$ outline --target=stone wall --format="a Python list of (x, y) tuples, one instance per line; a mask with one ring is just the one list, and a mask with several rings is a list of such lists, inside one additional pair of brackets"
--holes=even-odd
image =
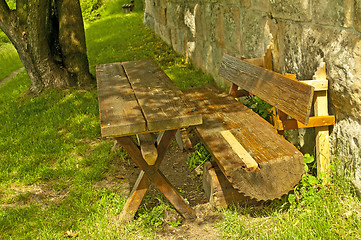
[(326, 64), (329, 83), (330, 106), (330, 113), (336, 115), (337, 124), (332, 129), (332, 140), (333, 150), (339, 156), (353, 156), (349, 158), (356, 166), (356, 180), (361, 184), (361, 168), (357, 164), (361, 163), (360, 157), (361, 137), (361, 0), (216, 0), (145, 0), (146, 5), (144, 19), (145, 23), (152, 27), (160, 36), (178, 52), (185, 55), (196, 66), (213, 75), (217, 83), (221, 85), (228, 84), (216, 74), (224, 51), (233, 55), (249, 58), (262, 56), (267, 47), (271, 45), (275, 71), (282, 73), (286, 72), (296, 74), (298, 79), (311, 79), (314, 72), (322, 59)]

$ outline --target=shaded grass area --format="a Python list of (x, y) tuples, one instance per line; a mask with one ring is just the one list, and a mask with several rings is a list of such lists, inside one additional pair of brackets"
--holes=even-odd
[[(100, 138), (100, 130), (96, 89), (87, 89), (47, 90), (36, 96), (28, 92), (30, 81), (24, 71), (0, 88), (0, 239), (60, 239), (78, 235), (78, 239), (157, 239), (155, 230), (162, 225), (163, 211), (170, 207), (161, 196), (158, 200), (159, 205), (151, 209), (142, 208), (139, 212), (139, 220), (126, 224), (120, 223), (118, 217), (125, 200), (118, 187), (98, 184), (117, 171), (116, 167), (119, 163), (129, 161), (122, 150), (110, 151), (114, 142)], [(334, 165), (335, 175), (330, 186), (321, 187), (319, 182), (309, 173), (293, 193), (280, 200), (265, 204), (261, 207), (236, 207), (222, 211), (225, 219), (218, 224), (225, 239), (360, 239), (361, 213), (360, 203), (349, 181), (350, 176), (339, 171), (342, 167), (342, 158), (339, 164)], [(188, 64), (148, 28), (143, 25), (141, 8), (130, 14), (121, 14), (120, 1), (109, 1), (108, 8), (101, 9), (101, 19), (87, 24), (86, 32), (91, 73), (95, 73), (95, 65), (104, 63), (136, 60), (150, 58), (156, 60), (177, 85), (182, 89), (212, 82), (212, 78)], [(6, 55), (13, 50), (0, 53), (0, 74), (7, 75), (22, 66), (15, 54)], [(190, 159), (193, 165), (203, 163), (209, 157), (207, 152), (198, 150), (196, 158)], [(5, 49), (12, 49), (8, 44)]]
[[(4, 125), (0, 130), (0, 203), (1, 207), (0, 216), (0, 236), (6, 238), (11, 236), (15, 239), (59, 239), (61, 232), (71, 229), (77, 229), (83, 224), (82, 220), (100, 212), (104, 214), (113, 211), (112, 205), (116, 204), (116, 210), (121, 206), (123, 198), (106, 189), (94, 189), (92, 184), (102, 179), (110, 161), (114, 158), (114, 154), (110, 153), (111, 143), (100, 139), (100, 134), (96, 94), (96, 90), (48, 90), (39, 96), (33, 96), (25, 91), (29, 86), (29, 80), (25, 73), (21, 73), (2, 87), (0, 91), (0, 103), (2, 107), (0, 111), (0, 122)], [(101, 203), (103, 198), (107, 199), (107, 204), (101, 208)]]
[[(74, 233), (79, 235), (78, 239), (114, 239), (118, 238), (125, 239), (139, 238), (150, 239), (155, 238), (154, 219), (160, 219), (164, 209), (168, 208), (167, 203), (160, 201), (159, 205), (154, 213), (143, 210), (139, 213), (139, 220), (126, 225), (119, 223), (118, 216), (123, 206), (125, 198), (117, 186), (104, 186), (100, 184), (107, 176), (115, 173), (119, 161), (127, 161), (123, 150), (110, 151), (114, 141), (101, 139), (96, 89), (68, 89), (64, 90), (54, 89), (45, 90), (38, 96), (27, 91), (31, 83), (25, 71), (0, 87), (0, 121), (2, 125), (0, 129), (0, 239), (61, 239)], [(176, 84), (183, 88), (210, 82), (212, 78), (195, 69), (176, 54), (149, 29), (142, 24), (142, 12), (137, 11), (127, 15), (117, 13), (88, 24), (86, 31), (89, 59), (92, 73), (94, 73), (95, 65), (109, 62), (137, 60), (151, 58), (156, 60), (165, 71), (176, 77)], [(16, 69), (18, 60), (0, 54), (0, 66), (11, 65)], [(1, 72), (7, 75), (13, 70), (9, 66)]]

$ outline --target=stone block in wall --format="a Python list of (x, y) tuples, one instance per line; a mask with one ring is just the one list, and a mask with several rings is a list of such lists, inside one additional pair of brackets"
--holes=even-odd
[(183, 28), (185, 27), (184, 22), (184, 6), (174, 2), (168, 2), (167, 7), (166, 16), (167, 20), (167, 24), (170, 26), (178, 28)]
[(165, 25), (161, 24), (160, 25), (157, 21), (154, 26), (154, 29), (155, 33), (159, 35), (166, 43), (170, 45), (172, 41), (171, 33), (171, 29)]
[(176, 50), (177, 52), (181, 54), (185, 55), (186, 49), (186, 42), (185, 31), (184, 33), (183, 29), (176, 29), (174, 30), (178, 33), (176, 34), (178, 45), (177, 43)]
[(223, 7), (224, 34), (225, 48), (227, 52), (235, 56), (240, 56), (242, 52), (241, 33), (241, 26), (240, 28), (241, 21), (240, 8), (238, 7)]
[[(241, 7), (250, 7), (251, 6), (251, 2), (253, 1), (249, 0), (239, 0), (241, 1), (238, 0), (238, 1), (240, 4)], [(236, 1), (237, 1), (237, 0), (234, 0)]]
[(145, 0), (145, 5), (144, 16), (143, 20), (144, 24), (148, 25), (149, 26), (153, 29), (154, 29), (155, 20), (154, 17), (154, 12), (153, 14), (154, 8), (153, 10), (154, 4), (154, 0)]
[(186, 27), (189, 31), (190, 32), (192, 37), (195, 37), (196, 32), (196, 28), (195, 11), (195, 7), (191, 6), (186, 6), (184, 10), (184, 23)]
[(354, 27), (357, 31), (361, 32), (361, 0), (355, 0), (354, 11)]
[(154, 6), (152, 10), (152, 15), (153, 17), (155, 22), (159, 24), (161, 21), (161, 8), (158, 6)]
[(171, 45), (175, 51), (181, 54), (182, 54), (182, 53), (179, 48), (178, 33), (178, 32), (177, 28), (171, 27), (170, 26), (171, 36)]
[(211, 42), (216, 42), (220, 45), (223, 49), (225, 45), (224, 40), (224, 31), (223, 14), (223, 10), (222, 6), (218, 3), (213, 3), (209, 4), (205, 4), (205, 23), (207, 36), (206, 39)]
[(314, 0), (312, 10), (313, 8), (313, 18), (315, 22), (319, 24), (332, 26), (343, 27), (347, 28), (352, 27), (353, 15), (354, 0)]
[(226, 5), (234, 7), (250, 7), (251, 5), (251, 1), (253, 0), (221, 0), (217, 2), (225, 6)]
[(154, 29), (155, 23), (155, 21), (152, 15), (148, 13), (144, 13), (144, 17), (143, 20), (144, 24), (148, 25), (149, 26), (153, 29)]
[(144, 0), (145, 2), (145, 7), (144, 11), (146, 15), (147, 14), (152, 15), (152, 11), (154, 4), (153, 5), (154, 1), (155, 0)]
[(356, 192), (359, 197), (361, 197), (361, 139), (361, 119), (347, 116), (339, 116), (339, 119), (337, 119), (337, 123), (333, 129), (333, 134), (331, 135), (331, 139), (333, 143), (337, 144), (337, 146), (334, 146), (332, 153), (334, 163), (335, 162), (344, 165), (344, 163), (348, 163), (352, 167), (354, 171), (354, 177), (352, 182), (356, 188)]
[(208, 36), (207, 31), (207, 24), (205, 16), (205, 5), (203, 4), (196, 4), (195, 8), (194, 6), (195, 25), (195, 30), (196, 28), (195, 35), (195, 39), (196, 37), (197, 41), (201, 41), (205, 42), (208, 41), (207, 36)]
[(191, 57), (192, 57), (192, 63), (198, 68), (204, 71), (205, 71), (204, 58), (204, 42), (202, 41), (196, 41), (195, 44), (195, 48)]
[(270, 11), (270, 1), (268, 0), (253, 0), (252, 3), (252, 9), (261, 11), (268, 12)]
[(271, 13), (273, 17), (283, 19), (287, 19), (297, 21), (305, 21), (303, 22), (311, 21), (312, 17), (311, 12), (311, 5), (310, 0), (270, 0), (271, 8)]
[[(278, 22), (279, 31), (278, 35), (279, 43), (278, 45), (279, 49), (279, 69), (280, 73), (289, 73), (296, 74), (298, 79), (307, 78), (311, 79), (313, 71), (309, 69), (308, 72), (305, 67), (307, 66), (299, 67), (303, 65), (302, 58), (302, 52), (300, 47), (302, 43), (302, 35), (303, 33), (302, 26), (298, 24), (295, 24), (283, 21)], [(321, 57), (317, 56), (317, 51), (312, 59), (321, 58), (323, 55)], [(311, 68), (314, 69), (317, 65), (315, 62)], [(307, 64), (310, 65), (310, 62)]]
[(220, 65), (222, 59), (223, 51), (216, 42), (210, 43), (212, 42), (205, 42), (203, 48), (203, 56), (205, 68), (206, 72), (210, 73), (215, 78), (218, 74), (218, 69)]
[(241, 34), (242, 48), (243, 56), (247, 58), (258, 57), (262, 56), (264, 54), (265, 48), (264, 44), (265, 40), (265, 28), (268, 18), (266, 13), (252, 10), (246, 11), (241, 11)]
[(160, 24), (161, 24), (165, 26), (167, 25), (167, 17), (166, 12), (167, 14), (167, 8), (160, 7), (162, 8), (159, 9), (160, 13)]
[[(327, 77), (329, 81), (329, 92), (330, 98), (333, 108), (332, 112), (336, 117), (336, 122), (335, 129), (339, 129), (339, 136), (342, 136), (346, 142), (353, 142), (350, 133), (354, 131), (352, 126), (339, 128), (338, 121), (345, 117), (357, 119), (360, 124), (361, 122), (361, 38), (359, 34), (349, 31), (313, 25), (307, 25), (280, 21), (279, 26), (280, 32), (279, 36), (280, 50), (280, 64), (284, 72), (296, 74), (298, 79), (311, 79), (320, 61), (326, 61)], [(361, 134), (356, 137), (361, 138)]]
[(159, 0), (159, 6), (163, 8), (166, 8), (168, 0)]

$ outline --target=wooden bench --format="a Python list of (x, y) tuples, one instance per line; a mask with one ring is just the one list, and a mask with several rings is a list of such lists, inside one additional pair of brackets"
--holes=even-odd
[[(141, 170), (139, 176), (121, 213), (122, 220), (129, 220), (133, 218), (151, 182), (155, 184), (181, 215), (186, 218), (195, 218), (195, 213), (159, 169), (160, 164), (165, 156), (167, 150), (178, 129), (200, 124), (202, 123), (202, 116), (189, 110), (183, 102), (183, 94), (153, 60), (143, 60), (130, 62), (105, 64), (96, 66), (96, 74), (98, 86), (98, 97), (102, 137), (115, 138), (120, 145), (124, 148)], [(132, 135), (137, 135), (138, 143), (133, 140)], [(152, 134), (158, 133), (158, 139)]]
[[(231, 95), (226, 93), (211, 85), (190, 89), (184, 91), (187, 101), (192, 108), (203, 116), (203, 124), (195, 127), (203, 142), (215, 159), (218, 166), (231, 185), (239, 192), (244, 199), (255, 201), (263, 201), (278, 198), (287, 193), (299, 182), (304, 171), (303, 154), (294, 146), (280, 135), (275, 127), (235, 99), (244, 95), (244, 90), (261, 98), (292, 118), (297, 122), (307, 126), (313, 101), (314, 87), (266, 69), (272, 69), (272, 56), (268, 50), (264, 57), (259, 59), (241, 59), (224, 54), (218, 74), (232, 83), (230, 91)], [(332, 121), (324, 125), (331, 125)]]

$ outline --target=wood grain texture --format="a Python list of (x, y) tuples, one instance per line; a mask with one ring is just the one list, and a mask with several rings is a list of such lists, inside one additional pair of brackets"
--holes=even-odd
[(314, 87), (314, 91), (327, 91), (328, 89), (328, 80), (324, 79), (319, 79), (321, 80), (301, 80), (301, 82), (309, 85)]
[[(289, 142), (282, 137), (278, 135), (274, 127), (251, 110), (238, 102), (232, 97), (211, 85), (190, 89), (184, 91), (185, 96), (189, 103), (203, 115), (203, 124), (196, 127), (197, 131), (205, 144), (215, 158), (219, 167), (235, 188), (248, 197), (254, 198), (259, 201), (278, 198), (287, 193), (299, 182), (304, 171), (303, 164), (303, 155)], [(237, 140), (246, 150), (258, 164), (261, 170), (248, 173), (245, 171), (246, 165), (232, 149), (220, 133), (220, 131), (228, 130), (235, 136)]]
[(264, 61), (263, 67), (268, 70), (273, 70), (273, 61), (272, 50), (270, 46), (266, 49), (266, 50), (263, 57), (263, 63)]
[(125, 62), (123, 65), (126, 73), (134, 91), (147, 123), (147, 127), (149, 131), (159, 131), (167, 129), (178, 129), (184, 127), (201, 124), (202, 122), (202, 117), (198, 114), (192, 114), (191, 110), (186, 108), (182, 98), (182, 93), (159, 67), (153, 60), (143, 60), (141, 61)]
[(335, 124), (335, 117), (333, 116), (320, 116), (316, 117), (310, 117), (307, 125), (305, 125), (298, 121), (294, 119), (287, 119), (283, 121), (279, 120), (275, 123), (275, 127), (279, 130), (299, 129), (300, 128), (308, 128), (324, 126), (331, 126)]
[(251, 205), (259, 205), (259, 202), (252, 200), (248, 197), (245, 196), (234, 188), (219, 168), (216, 163), (206, 162), (203, 168), (203, 187), (206, 196), (210, 204), (214, 207), (220, 210), (227, 207), (237, 205), (241, 205), (247, 207)]
[[(126, 222), (132, 220), (138, 209), (151, 183), (148, 177), (145, 176), (145, 172), (142, 170), (140, 173), (131, 193), (130, 194), (126, 202), (120, 215), (120, 219)], [(148, 166), (148, 171), (154, 171), (158, 170), (161, 163), (165, 156), (165, 154), (175, 134), (175, 130), (171, 130), (165, 132), (159, 140), (157, 146), (158, 158), (155, 164), (151, 166)], [(118, 137), (116, 139), (119, 144), (127, 149), (132, 149), (129, 151), (133, 152), (133, 157), (139, 158), (139, 149), (130, 137)]]
[(259, 97), (302, 123), (307, 124), (312, 104), (313, 96), (313, 87), (295, 80), (290, 79), (280, 74), (264, 69), (261, 67), (255, 66), (240, 59), (224, 53), (219, 71), (219, 75), (232, 82), (249, 92)]
[(130, 135), (146, 131), (146, 123), (133, 91), (125, 75), (125, 73), (120, 63), (98, 65), (96, 68), (96, 72), (99, 106), (101, 126), (101, 132), (103, 137), (113, 137), (125, 135)]
[[(329, 129), (327, 125), (323, 127), (319, 127), (315, 128), (316, 138), (316, 149), (317, 169), (317, 173), (319, 177), (324, 177), (324, 183), (327, 183), (327, 178), (330, 173), (330, 159), (329, 136)], [(315, 99), (314, 108), (315, 116), (328, 116), (328, 102), (327, 91), (320, 91), (315, 93)], [(321, 62), (318, 68), (313, 77), (314, 80), (326, 79), (327, 75), (326, 74), (326, 66), (324, 62)]]
[(153, 135), (152, 133), (147, 133), (143, 134), (137, 134), (137, 138), (139, 143), (142, 155), (144, 159), (147, 163), (149, 165), (154, 165), (158, 157), (158, 152), (155, 145), (156, 141), (156, 139)]
[[(155, 165), (151, 166), (146, 163), (143, 158), (140, 151), (137, 146), (130, 137), (124, 137), (120, 138), (116, 138), (119, 143), (126, 151), (131, 157), (134, 162), (145, 172), (145, 174), (149, 179), (165, 196), (180, 214), (184, 217), (190, 219), (194, 218), (195, 214), (188, 204), (178, 192), (170, 183), (168, 180), (158, 168), (160, 166), (156, 163)], [(171, 132), (172, 136), (174, 136), (175, 132)], [(159, 153), (159, 157), (164, 154)], [(170, 142), (165, 145), (169, 146)]]
[(145, 172), (141, 171), (126, 202), (120, 215), (120, 217), (121, 221), (126, 222), (133, 220), (136, 213), (151, 183), (149, 179), (145, 176)]
[(249, 154), (245, 149), (238, 141), (235, 137), (229, 130), (225, 130), (220, 132), (221, 134), (228, 143), (233, 151), (237, 154), (240, 159), (244, 162), (246, 166), (245, 170), (247, 171), (245, 172), (252, 172), (258, 170), (259, 170), (259, 168), (258, 164)]

